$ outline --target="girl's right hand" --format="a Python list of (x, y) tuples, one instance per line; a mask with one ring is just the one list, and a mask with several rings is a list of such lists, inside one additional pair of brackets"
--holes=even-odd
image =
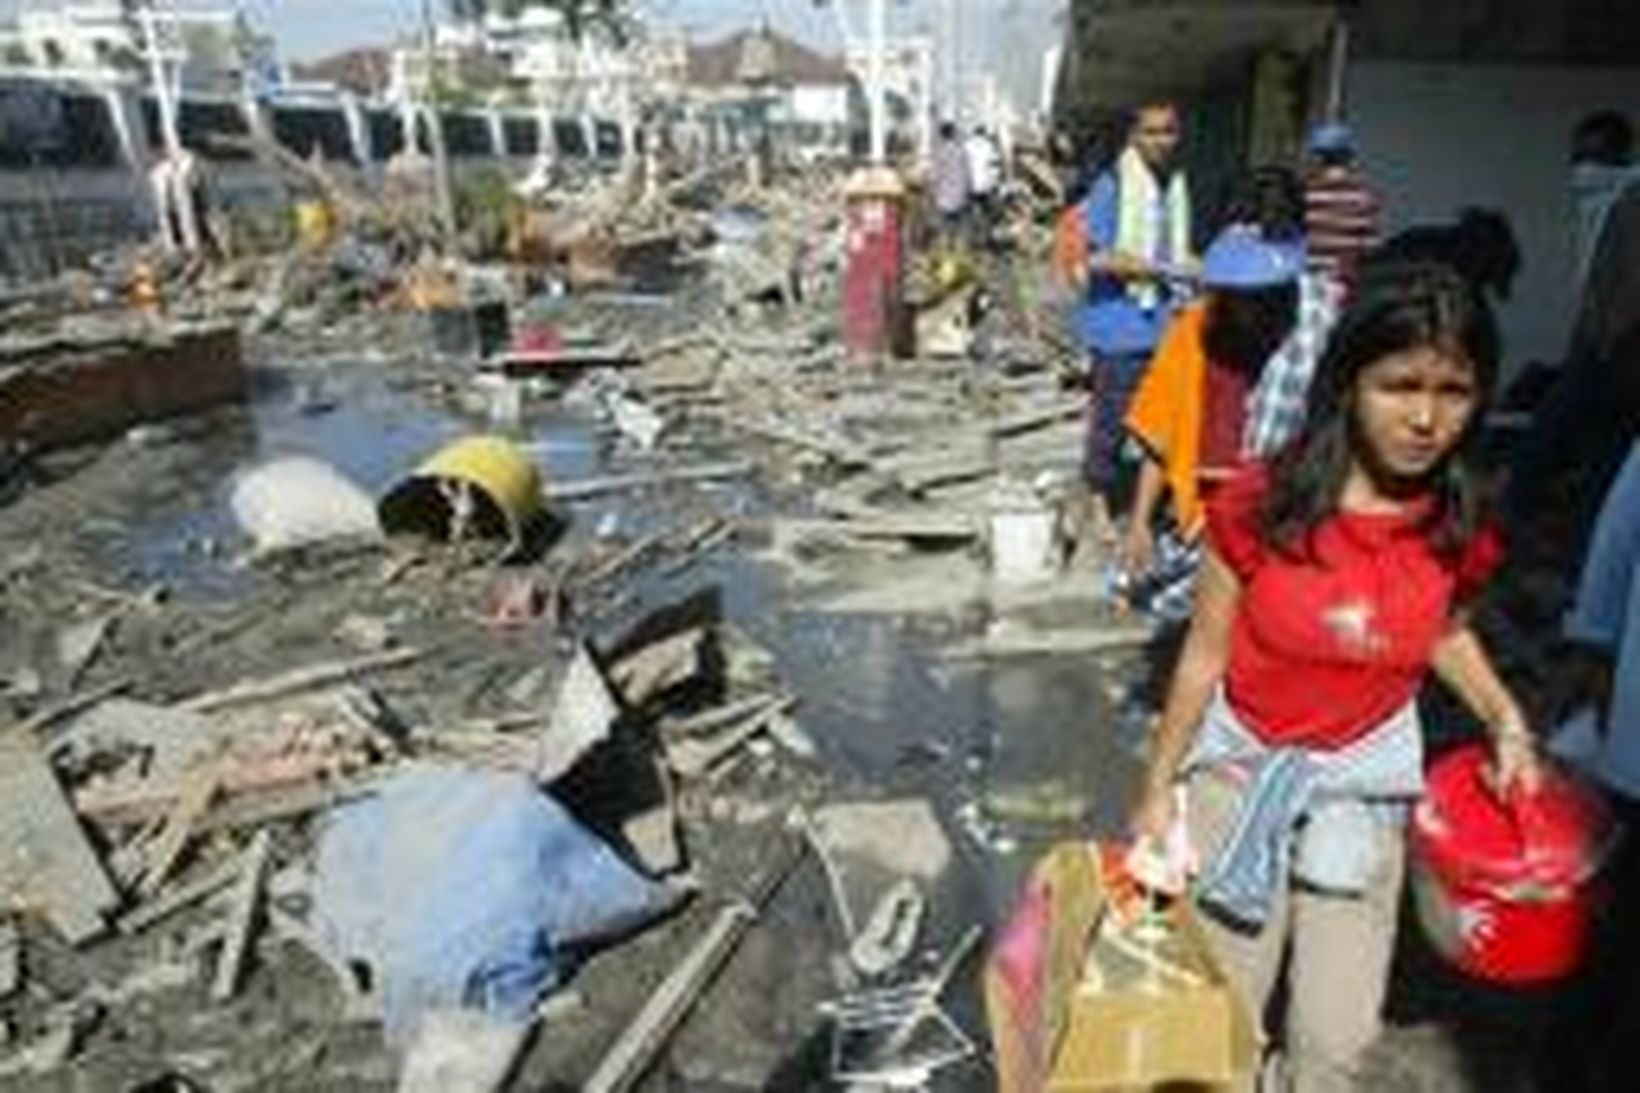
[(1132, 837), (1136, 840), (1147, 840), (1159, 847), (1165, 844), (1175, 819), (1175, 797), (1172, 788), (1165, 785), (1161, 787), (1147, 786), (1136, 805), (1131, 816), (1129, 826)]
[(1122, 542), (1121, 561), (1123, 569), (1131, 581), (1139, 581), (1150, 572), (1155, 562), (1155, 539), (1149, 527), (1140, 519), (1132, 519), (1129, 524)]

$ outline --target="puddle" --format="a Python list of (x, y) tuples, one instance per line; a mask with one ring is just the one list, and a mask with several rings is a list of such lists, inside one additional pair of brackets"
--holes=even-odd
[[(467, 434), (502, 431), (479, 418), (430, 405), (420, 392), (393, 387), (376, 368), (350, 377), (343, 366), (320, 387), (283, 387), (257, 395), (246, 411), (221, 415), (208, 432), (188, 442), (197, 458), (173, 493), (174, 502), (138, 516), (128, 528), (123, 564), (142, 581), (164, 581), (180, 595), (224, 595), (245, 587), (234, 560), (244, 545), (228, 505), (234, 473), (271, 457), (298, 454), (311, 456), (331, 464), (376, 497), (445, 443)], [(548, 478), (572, 479), (593, 474), (601, 461), (597, 430), (585, 420), (554, 407), (506, 433), (528, 447)], [(313, 410), (314, 398), (321, 398), (325, 408)]]

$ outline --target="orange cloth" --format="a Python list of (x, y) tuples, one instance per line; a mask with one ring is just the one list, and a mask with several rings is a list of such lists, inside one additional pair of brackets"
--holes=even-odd
[(1194, 539), (1203, 526), (1198, 477), (1208, 366), (1204, 346), (1207, 303), (1200, 300), (1177, 313), (1167, 328), (1130, 405), (1125, 425), (1162, 466), (1179, 528), (1187, 539)]

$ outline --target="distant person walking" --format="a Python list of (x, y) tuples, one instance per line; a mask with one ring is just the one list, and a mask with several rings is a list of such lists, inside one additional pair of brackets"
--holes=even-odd
[(1176, 161), (1182, 127), (1178, 107), (1169, 101), (1143, 103), (1132, 113), (1125, 147), (1113, 165), (1097, 177), (1080, 206), (1085, 219), (1087, 256), (1083, 271), (1084, 297), (1077, 317), (1078, 331), (1089, 358), (1087, 380), (1090, 394), (1083, 470), (1094, 533), (1109, 544), (1115, 542), (1114, 509), (1124, 422), (1132, 399), (1161, 334), (1188, 291), (1180, 279), (1193, 275), (1191, 200), (1185, 174)]
[(1377, 194), (1358, 165), (1353, 134), (1347, 126), (1337, 121), (1320, 124), (1311, 134), (1308, 145), (1309, 161), (1305, 192), (1305, 222), (1310, 270), (1334, 278), (1347, 289), (1354, 283), (1356, 267), (1362, 257), (1382, 241), (1381, 206)]
[(965, 242), (971, 194), (971, 179), (967, 152), (954, 123), (948, 121), (941, 124), (933, 157), (932, 190), (941, 243), (951, 247)]
[(984, 126), (976, 126), (965, 145), (972, 199), (975, 214), (982, 228), (988, 226), (995, 209), (995, 203), (1002, 184), (1002, 167), (1000, 151), (994, 138)]

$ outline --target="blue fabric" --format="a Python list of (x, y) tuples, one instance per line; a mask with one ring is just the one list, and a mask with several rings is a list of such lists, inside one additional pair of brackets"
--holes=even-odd
[(1378, 862), (1378, 833), (1385, 822), (1399, 822), (1405, 808), (1423, 789), (1421, 732), (1415, 706), (1409, 705), (1363, 738), (1337, 751), (1267, 747), (1242, 725), (1221, 691), (1214, 697), (1184, 769), (1191, 772), (1226, 763), (1247, 773), (1246, 787), (1229, 837), (1198, 880), (1198, 900), (1234, 924), (1256, 929), (1268, 919), (1276, 893), (1286, 887), (1289, 876), (1329, 892), (1357, 895), (1365, 886)]
[[(1121, 280), (1105, 276), (1090, 276), (1088, 288), (1077, 315), (1078, 331), (1084, 347), (1091, 353), (1107, 356), (1123, 356), (1139, 353), (1148, 355), (1154, 349), (1177, 302), (1165, 284), (1162, 288), (1162, 305), (1148, 311), (1134, 300)], [(1118, 188), (1113, 171), (1100, 173), (1082, 206), (1086, 219), (1089, 253), (1108, 251), (1115, 246), (1118, 226)], [(1166, 241), (1171, 238), (1170, 213), (1165, 195), (1156, 202), (1159, 225), (1156, 261), (1165, 258)]]
[(1566, 636), (1608, 651), (1615, 662), (1609, 718), (1591, 771), (1605, 784), (1631, 798), (1640, 798), (1640, 446), (1637, 442), (1604, 500), (1583, 568), (1573, 606), (1565, 622)]
[(396, 1043), (413, 1036), (422, 1013), (466, 1007), (502, 1021), (527, 1021), (543, 993), (556, 985), (565, 971), (567, 948), (628, 930), (667, 908), (670, 890), (639, 875), (530, 780), (521, 775), (416, 764), (382, 784), (375, 794), (334, 811), (319, 843), (314, 890), (314, 919), (321, 940), (342, 961), (362, 960), (373, 969), (382, 992), (387, 1032)]
[(1640, 444), (1635, 445), (1603, 502), (1580, 577), (1576, 597), (1565, 623), (1565, 633), (1571, 638), (1615, 653), (1627, 631), (1634, 629), (1628, 609), (1637, 566), (1640, 562)]

